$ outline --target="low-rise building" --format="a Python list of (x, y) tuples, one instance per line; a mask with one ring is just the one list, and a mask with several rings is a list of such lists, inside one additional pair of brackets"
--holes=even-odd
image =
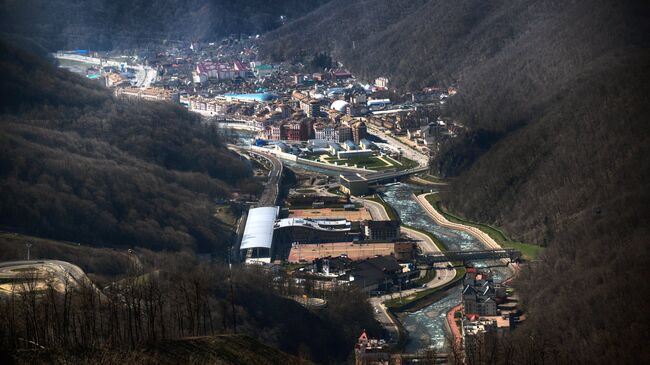
[(389, 347), (383, 340), (369, 339), (364, 329), (355, 346), (355, 365), (387, 365), (391, 359), (391, 352)]
[(301, 107), (307, 116), (308, 117), (312, 118), (319, 117), (320, 115), (320, 108), (321, 106), (319, 101), (315, 100), (308, 100), (310, 101), (301, 103)]
[(362, 149), (369, 150), (373, 150), (377, 148), (373, 142), (365, 138), (364, 138), (360, 140), (359, 144)]
[(353, 141), (351, 140), (346, 140), (342, 145), (343, 148), (347, 151), (352, 151), (359, 150), (359, 146)]
[(340, 190), (344, 192), (351, 195), (363, 195), (368, 193), (368, 182), (366, 178), (357, 174), (342, 174), (339, 176)]
[(377, 221), (373, 220), (363, 221), (363, 229), (366, 239), (375, 240), (386, 241), (390, 241), (399, 240), (401, 232), (400, 229), (400, 222), (397, 220)]
[(372, 150), (362, 149), (359, 149), (355, 150), (350, 150), (340, 151), (336, 153), (337, 157), (337, 158), (341, 159), (362, 158), (366, 157), (370, 157), (374, 155), (374, 151)]
[(229, 103), (221, 99), (211, 98), (207, 98), (200, 96), (181, 96), (180, 99), (180, 103), (188, 108), (189, 111), (196, 112), (207, 116), (218, 115), (222, 115), (227, 113), (229, 107)]
[(395, 257), (391, 256), (379, 256), (356, 262), (353, 269), (350, 272), (349, 280), (351, 284), (366, 292), (388, 290), (402, 277), (403, 267), (397, 261)]
[(384, 89), (388, 87), (388, 78), (384, 77), (380, 77), (375, 79), (375, 86), (378, 88)]
[(333, 71), (332, 72), (332, 76), (336, 79), (345, 80), (343, 79), (348, 79), (352, 77), (352, 74), (347, 70), (343, 68), (340, 68)]
[(147, 88), (137, 88), (134, 87), (130, 88), (115, 88), (115, 95), (118, 97), (125, 97), (129, 98), (146, 100), (151, 101), (160, 101), (179, 102), (179, 93), (172, 90), (157, 87)]
[(111, 72), (104, 75), (105, 79), (105, 83), (106, 87), (116, 87), (120, 86), (129, 85), (129, 83), (128, 79), (120, 74), (115, 72)]

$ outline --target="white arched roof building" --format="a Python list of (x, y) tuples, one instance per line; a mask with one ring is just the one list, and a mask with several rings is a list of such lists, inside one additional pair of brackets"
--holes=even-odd
[(260, 207), (258, 208), (253, 208), (249, 210), (240, 248), (241, 250), (253, 248), (263, 248), (271, 250), (273, 240), (274, 224), (278, 214), (279, 208), (277, 207)]
[(330, 108), (339, 112), (344, 112), (346, 107), (350, 104), (349, 103), (343, 100), (336, 100), (331, 104)]

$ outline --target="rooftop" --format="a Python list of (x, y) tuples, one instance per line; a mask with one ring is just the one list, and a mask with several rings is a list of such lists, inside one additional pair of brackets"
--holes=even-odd
[(273, 227), (280, 208), (273, 206), (275, 207), (265, 207), (253, 208), (249, 210), (241, 244), (240, 249), (257, 248), (266, 248), (270, 249), (272, 245), (273, 233)]
[(343, 180), (349, 182), (358, 182), (367, 181), (367, 179), (357, 174), (341, 174), (340, 177)]

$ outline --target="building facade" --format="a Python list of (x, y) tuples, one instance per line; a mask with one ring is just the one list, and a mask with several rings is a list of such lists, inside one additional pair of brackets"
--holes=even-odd
[(369, 221), (364, 221), (363, 225), (366, 238), (371, 240), (390, 241), (398, 240), (400, 237), (400, 222), (396, 220), (378, 221), (371, 220)]

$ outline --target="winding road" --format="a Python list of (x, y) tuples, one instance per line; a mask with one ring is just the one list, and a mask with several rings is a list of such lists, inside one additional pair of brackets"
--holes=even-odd
[(265, 154), (249, 151), (250, 155), (258, 156), (267, 160), (270, 162), (272, 167), (269, 173), (269, 179), (263, 191), (257, 204), (258, 207), (276, 206), (276, 205), (280, 187), (280, 182), (282, 174), (283, 168), (282, 162), (276, 157), (268, 154)]

